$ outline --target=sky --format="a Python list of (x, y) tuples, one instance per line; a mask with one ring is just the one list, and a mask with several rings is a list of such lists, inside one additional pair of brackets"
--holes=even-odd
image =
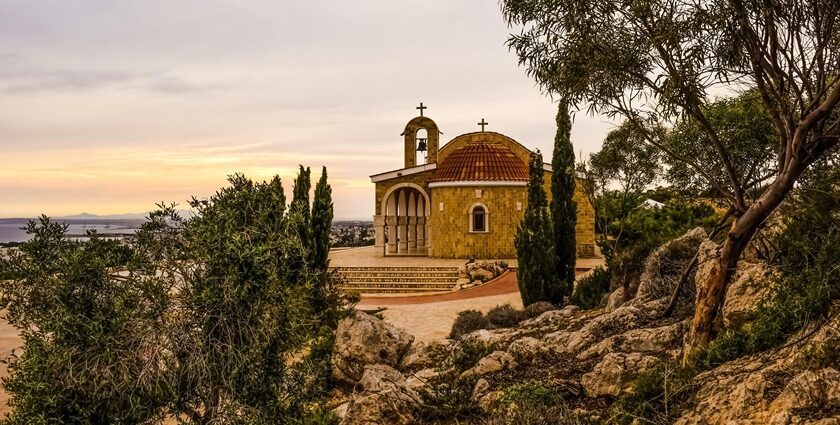
[[(226, 176), (239, 171), (259, 181), (280, 174), (288, 194), (299, 163), (313, 168), (313, 184), (323, 165), (328, 169), (337, 219), (371, 219), (375, 189), (368, 176), (403, 167), (401, 132), (421, 101), (428, 107), (424, 113), (441, 127), (441, 145), (460, 134), (479, 130), (476, 123), (484, 118), (492, 129), (550, 155), (554, 137), (556, 106), (532, 81), (505, 44), (511, 30), (504, 21), (497, 1), (479, 0), (297, 0), (143, 0), (0, 0), (0, 217), (58, 216), (82, 213), (112, 214), (150, 211), (159, 202), (185, 203), (190, 197), (207, 198), (226, 183)], [(572, 140), (578, 156), (595, 152), (613, 124), (607, 118), (575, 114)]]

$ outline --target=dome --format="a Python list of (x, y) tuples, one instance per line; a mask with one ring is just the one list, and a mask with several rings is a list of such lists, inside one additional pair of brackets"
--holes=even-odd
[(475, 141), (467, 143), (450, 154), (439, 165), (431, 182), (464, 181), (528, 181), (529, 174), (527, 165), (508, 148), (500, 143), (485, 141)]

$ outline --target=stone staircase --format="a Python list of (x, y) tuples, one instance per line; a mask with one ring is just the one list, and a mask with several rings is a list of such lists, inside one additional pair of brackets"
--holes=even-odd
[(365, 267), (341, 267), (333, 268), (346, 280), (339, 286), (342, 290), (350, 292), (367, 293), (432, 293), (447, 292), (453, 289), (458, 278), (458, 267), (390, 267), (369, 266)]

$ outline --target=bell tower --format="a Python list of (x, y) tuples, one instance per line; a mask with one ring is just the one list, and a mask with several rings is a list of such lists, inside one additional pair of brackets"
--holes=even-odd
[[(436, 162), (438, 153), (440, 132), (435, 122), (429, 118), (424, 116), (424, 109), (428, 108), (421, 103), (416, 109), (420, 110), (420, 116), (414, 118), (408, 122), (403, 133), (400, 135), (404, 136), (405, 168), (408, 168), (420, 165), (425, 165), (417, 160), (417, 152), (426, 152), (426, 159), (425, 163), (432, 163)], [(425, 137), (418, 137), (419, 130), (425, 130)]]

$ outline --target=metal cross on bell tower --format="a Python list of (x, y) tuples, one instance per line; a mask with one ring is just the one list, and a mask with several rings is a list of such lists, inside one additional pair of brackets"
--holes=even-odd
[(481, 122), (477, 123), (477, 125), (481, 126), (481, 131), (484, 132), (485, 130), (485, 126), (489, 125), (490, 124), (486, 122), (484, 118), (482, 118)]
[(428, 109), (428, 107), (424, 106), (422, 101), (421, 103), (420, 101), (420, 106), (416, 107), (416, 109), (420, 110), (420, 115), (421, 117), (425, 116), (423, 114), (424, 109)]

